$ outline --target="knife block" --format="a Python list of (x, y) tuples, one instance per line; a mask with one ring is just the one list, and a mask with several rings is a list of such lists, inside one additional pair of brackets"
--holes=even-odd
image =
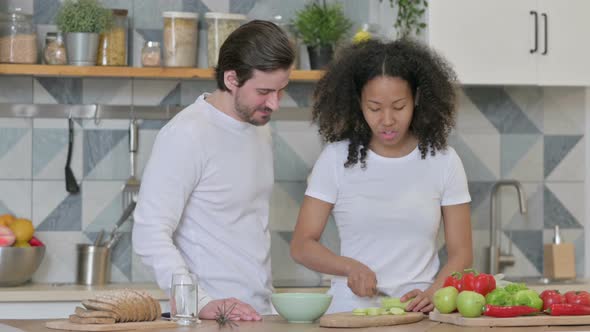
[(575, 249), (573, 243), (562, 243), (558, 244), (544, 244), (544, 277), (551, 279), (572, 279), (576, 278), (575, 259)]

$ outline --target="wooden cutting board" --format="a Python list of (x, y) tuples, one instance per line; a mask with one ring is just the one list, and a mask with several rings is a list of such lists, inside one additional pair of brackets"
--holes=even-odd
[(580, 316), (556, 316), (542, 315), (528, 316), (509, 318), (498, 318), (488, 317), (468, 318), (462, 317), (459, 313), (445, 314), (436, 311), (432, 311), (429, 315), (430, 320), (464, 326), (538, 326), (561, 325), (590, 325), (590, 315)]
[(403, 315), (389, 315), (367, 316), (362, 316), (354, 315), (351, 313), (338, 313), (325, 315), (321, 317), (319, 322), (321, 327), (330, 327), (353, 328), (370, 327), (387, 326), (412, 323), (420, 321), (426, 316), (422, 313), (408, 312)]
[(75, 331), (109, 331), (132, 330), (166, 328), (171, 328), (178, 327), (176, 323), (172, 321), (161, 320), (141, 322), (132, 322), (109, 324), (81, 324), (73, 323), (68, 320), (59, 320), (55, 321), (46, 322), (46, 328)]

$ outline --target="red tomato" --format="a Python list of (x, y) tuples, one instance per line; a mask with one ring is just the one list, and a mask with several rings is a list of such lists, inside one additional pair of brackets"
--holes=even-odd
[(575, 304), (580, 304), (590, 306), (590, 293), (586, 291), (570, 291), (565, 293), (565, 295), (566, 303)]
[(492, 275), (483, 273), (476, 276), (475, 277), (473, 287), (474, 285), (474, 291), (485, 296), (496, 288), (496, 283), (495, 279)]
[(540, 297), (543, 301), (543, 310), (546, 310), (551, 307), (552, 304), (559, 304), (566, 303), (566, 299), (564, 295), (560, 294), (561, 293), (557, 290), (544, 290), (540, 295)]

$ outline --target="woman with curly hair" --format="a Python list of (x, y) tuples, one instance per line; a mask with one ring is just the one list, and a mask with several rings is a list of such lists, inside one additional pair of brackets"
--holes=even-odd
[[(427, 312), (433, 309), (432, 294), (443, 285), (445, 277), (472, 265), (472, 244), (468, 185), (462, 163), (455, 150), (447, 145), (447, 138), (454, 125), (456, 109), (453, 71), (444, 60), (427, 47), (415, 41), (401, 40), (387, 43), (371, 40), (342, 50), (317, 85), (314, 95), (313, 119), (318, 124), (320, 134), (327, 143), (312, 171), (291, 242), (291, 254), (295, 261), (318, 272), (334, 275), (330, 292), (334, 297), (329, 312), (349, 311), (355, 308), (379, 306), (378, 293), (400, 298), (404, 302), (413, 298), (405, 310)], [(341, 252), (338, 256), (318, 242), (331, 213), (334, 217), (341, 240)], [(448, 261), (440, 270), (436, 239), (442, 218), (444, 226)]]

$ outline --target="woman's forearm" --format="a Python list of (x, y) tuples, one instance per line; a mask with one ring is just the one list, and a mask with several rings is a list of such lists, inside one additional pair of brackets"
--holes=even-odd
[(293, 243), (291, 249), (291, 255), (296, 262), (312, 270), (322, 273), (341, 276), (347, 276), (352, 266), (358, 262), (350, 258), (337, 255), (316, 240), (310, 239), (305, 239)]

